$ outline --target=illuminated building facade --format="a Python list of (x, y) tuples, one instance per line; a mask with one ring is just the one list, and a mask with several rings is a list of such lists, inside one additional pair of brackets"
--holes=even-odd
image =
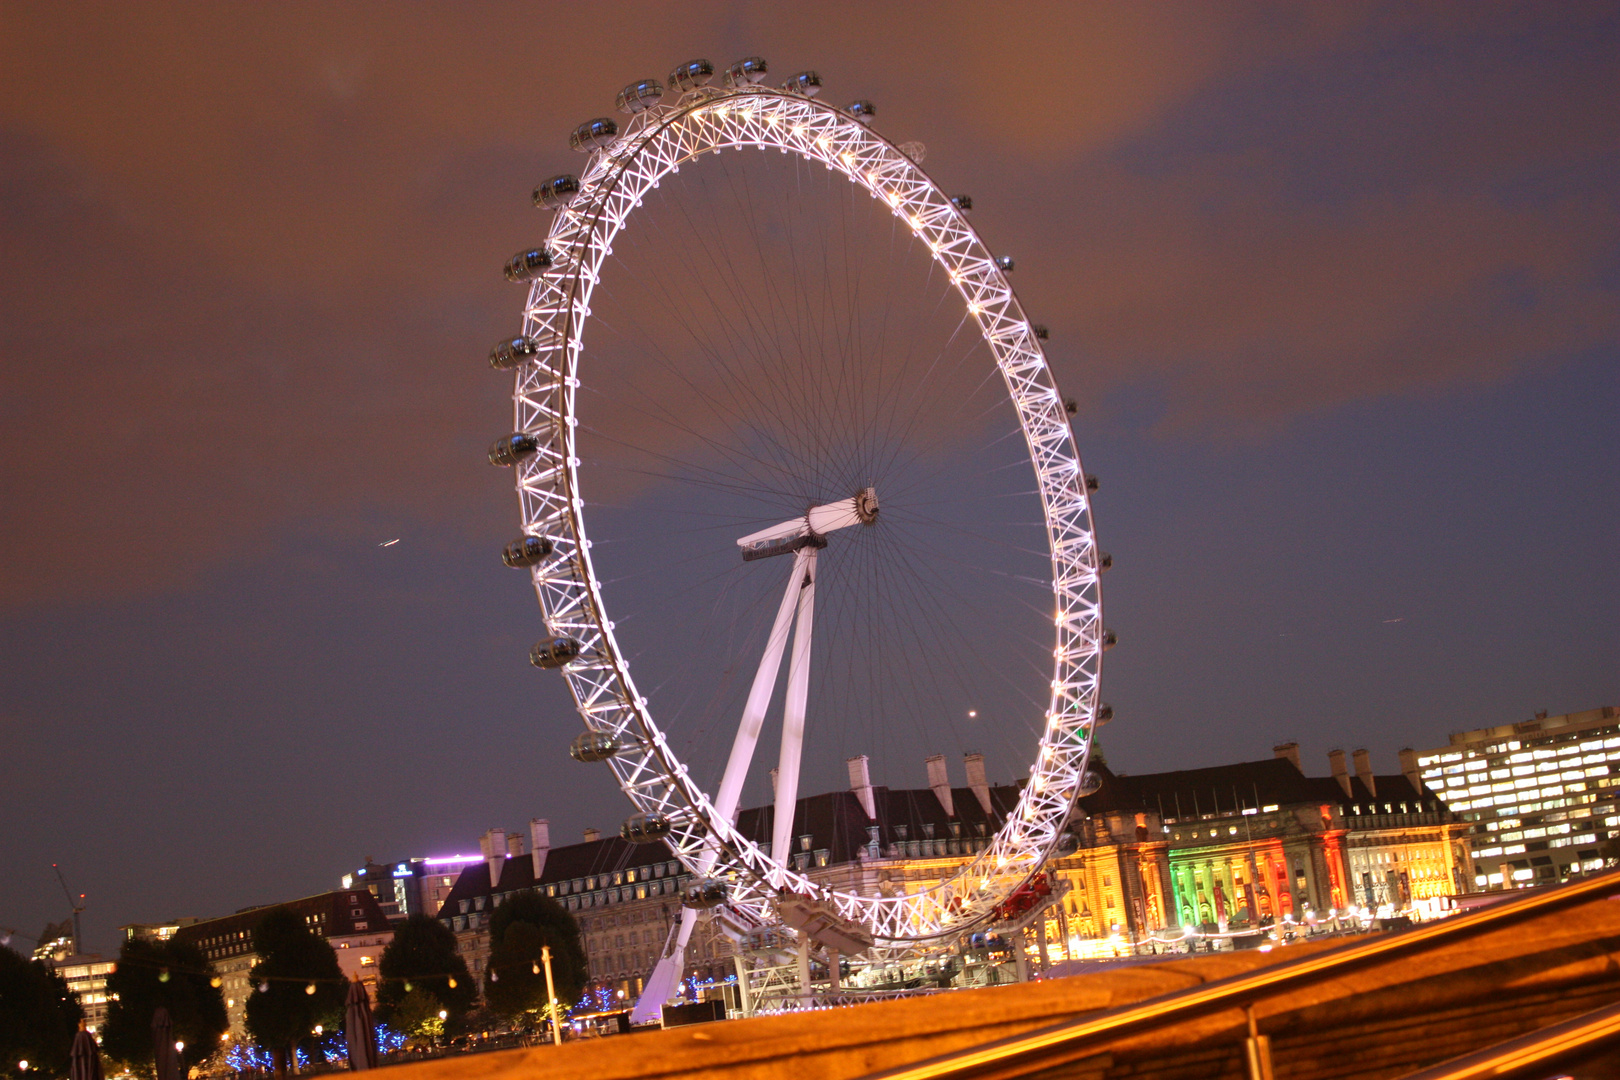
[(345, 978), (361, 980), (375, 1001), (378, 959), (392, 937), (392, 927), (375, 898), (364, 888), (331, 892), (274, 905), (246, 909), (222, 918), (194, 922), (180, 927), (171, 935), (176, 941), (193, 943), (203, 950), (213, 972), (220, 977), (226, 1001), (230, 1039), (239, 1040), (246, 1038), (245, 1018), (246, 1000), (252, 989), (248, 974), (259, 959), (252, 946), (253, 929), (270, 913), (286, 909), (300, 916), (311, 930), (322, 935), (333, 948)]
[[(593, 986), (636, 996), (655, 965), (681, 907), (681, 892), (692, 880), (663, 843), (637, 845), (590, 831), (583, 843), (551, 848), (547, 822), (531, 822), (530, 853), (525, 857), (520, 837), (493, 829), (482, 838), (486, 859), (464, 868), (438, 917), (454, 932), (470, 970), (481, 977), (490, 957), (489, 922), (494, 910), (511, 894), (534, 889), (559, 901), (578, 920)], [(878, 896), (918, 892), (950, 875), (987, 842), (1017, 798), (1017, 788), (987, 784), (981, 755), (966, 756), (968, 786), (952, 789), (945, 778), (944, 758), (934, 757), (926, 763), (931, 786), (906, 791), (871, 785), (864, 756), (849, 760), (851, 788), (799, 799), (795, 816), (793, 865), (817, 881)], [(733, 972), (737, 950), (769, 943), (728, 937), (718, 920), (700, 920), (687, 953), (687, 978), (701, 982), (727, 979)], [(742, 810), (737, 828), (760, 843), (771, 842), (773, 806)]]
[(108, 1009), (106, 986), (107, 979), (116, 969), (116, 962), (95, 954), (69, 956), (57, 959), (52, 965), (55, 972), (62, 977), (78, 1002), (86, 1028), (93, 1034), (100, 1032), (105, 1023)]
[(1443, 796), (1451, 810), (1470, 822), (1475, 886), (1492, 890), (1551, 883), (1603, 865), (1602, 844), (1620, 832), (1620, 708), (1612, 706), (1557, 716), (1539, 715), (1528, 721), (1452, 734), (1446, 747), (1419, 753), (1407, 751), (1425, 783)]

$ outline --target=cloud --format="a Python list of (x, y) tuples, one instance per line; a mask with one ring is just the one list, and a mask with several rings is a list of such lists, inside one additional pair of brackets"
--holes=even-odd
[(609, 109), (617, 81), (661, 73), (688, 55), (767, 54), (777, 71), (820, 68), (834, 100), (871, 96), (885, 132), (930, 143), (929, 169), (981, 194), (975, 220), (998, 249), (1017, 247), (1025, 306), (1053, 327), (1060, 375), (1096, 409), (1117, 390), (1150, 383), (1164, 392), (1163, 430), (1184, 437), (1251, 435), (1346, 402), (1496, 379), (1615, 341), (1619, 127), (1614, 17), (1598, 8), (1335, 9), (956, 4), (929, 9), (864, 4), (851, 19), (771, 5), (693, 12), (593, 5), (540, 14), (530, 6), (367, 8), (8, 8), (0, 43), (0, 323), (6, 327), (0, 388), (3, 606), (180, 588), (202, 567), (252, 560), (298, 524), (429, 517), (499, 536), (510, 512), (505, 478), (477, 460), (508, 414), (502, 382), (480, 370), (479, 354), (514, 323), (518, 295), (497, 277), (500, 262), (545, 227), (524, 196), (537, 178), (578, 164), (563, 147), (567, 129)]

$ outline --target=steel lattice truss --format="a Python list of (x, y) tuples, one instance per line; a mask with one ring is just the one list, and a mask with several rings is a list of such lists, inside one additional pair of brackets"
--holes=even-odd
[[(553, 551), (531, 573), (549, 631), (578, 640), (583, 652), (563, 671), (586, 727), (616, 737), (622, 749), (609, 763), (622, 789), (640, 812), (665, 816), (673, 826), (667, 842), (693, 873), (706, 846), (715, 862), (708, 875), (731, 881), (730, 910), (740, 922), (771, 925), (773, 899), (781, 891), (819, 898), (872, 933), (880, 950), (956, 935), (981, 922), (1041, 866), (1068, 818), (1086, 769), (1103, 651), (1098, 558), (1084, 478), (1066, 413), (1037, 339), (1006, 278), (955, 204), (906, 155), (845, 111), (787, 92), (748, 85), (731, 89), (704, 87), (636, 115), (614, 143), (591, 154), (576, 199), (556, 213), (547, 242), (554, 264), (530, 285), (522, 330), (541, 350), (516, 373), (514, 430), (535, 436), (541, 451), (519, 463), (517, 483), (525, 534), (549, 539)], [(781, 864), (714, 812), (713, 803), (671, 751), (622, 659), (593, 568), (576, 452), (576, 404), (591, 297), (617, 233), (661, 178), (702, 156), (735, 148), (779, 149), (836, 170), (881, 200), (926, 244), (959, 292), (996, 360), (1025, 435), (1044, 509), (1052, 562), (1055, 641), (1046, 728), (1015, 810), (983, 851), (951, 879), (918, 894), (884, 897), (834, 891)]]

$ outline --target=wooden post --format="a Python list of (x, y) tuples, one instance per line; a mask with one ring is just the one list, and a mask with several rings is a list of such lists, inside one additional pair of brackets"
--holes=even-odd
[(562, 1040), (560, 1026), (559, 1008), (555, 992), (551, 961), (551, 953), (549, 945), (543, 945), (542, 952), (542, 960), (545, 971), (548, 1000), (548, 1012), (552, 1020), (554, 1044), (560, 1046)]

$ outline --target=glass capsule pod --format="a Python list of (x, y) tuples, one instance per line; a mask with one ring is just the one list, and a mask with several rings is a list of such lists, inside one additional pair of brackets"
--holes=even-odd
[(671, 822), (664, 815), (643, 813), (633, 815), (624, 821), (620, 830), (620, 837), (629, 842), (639, 844), (652, 843), (662, 840), (672, 832)]
[(1102, 774), (1089, 769), (1082, 775), (1078, 791), (1078, 797), (1085, 797), (1095, 794), (1101, 789), (1103, 782)]
[(725, 85), (729, 88), (751, 85), (758, 85), (764, 81), (768, 68), (767, 62), (761, 57), (754, 56), (744, 58), (732, 64), (727, 70), (724, 77)]
[(691, 883), (683, 890), (682, 899), (683, 906), (700, 910), (711, 909), (726, 902), (728, 895), (727, 883), (718, 879), (701, 879)]
[(626, 86), (616, 95), (615, 106), (621, 113), (632, 114), (644, 111), (658, 104), (664, 92), (663, 86), (657, 79), (643, 79)]
[(1099, 570), (1105, 571), (1112, 568), (1113, 563), (1111, 555), (1107, 552), (1099, 552), (1098, 565)]
[(581, 124), (570, 134), (569, 141), (571, 148), (578, 152), (586, 152), (611, 145), (618, 138), (618, 125), (613, 119), (604, 117), (594, 119)]
[(1086, 473), (1084, 477), (1085, 490), (1089, 493), (1095, 493), (1100, 490), (1100, 479), (1094, 474)]
[(1111, 630), (1105, 630), (1102, 637), (1102, 646), (1105, 651), (1112, 648), (1117, 642), (1117, 635)]
[(555, 210), (564, 208), (571, 204), (580, 191), (580, 185), (576, 175), (564, 173), (550, 177), (537, 186), (533, 193), (533, 202), (536, 207)]
[(1104, 725), (1112, 720), (1114, 712), (1111, 705), (1103, 702), (1098, 708), (1095, 715), (1095, 721), (1098, 726)]
[(539, 449), (539, 441), (536, 436), (526, 433), (516, 433), (496, 440), (491, 446), (488, 453), (488, 459), (491, 464), (500, 467), (513, 467), (523, 459), (537, 453)]
[(1037, 340), (1044, 341), (1049, 340), (1049, 328), (1042, 324), (1032, 324), (1031, 329)]
[(1073, 398), (1067, 398), (1063, 401), (1066, 414), (1070, 416), (1076, 415), (1078, 410), (1077, 400)]
[(959, 194), (950, 198), (951, 205), (962, 211), (970, 211), (973, 206), (973, 201), (971, 196), (966, 194)]
[(536, 565), (552, 552), (553, 546), (551, 539), (541, 536), (524, 536), (511, 542), (504, 547), (501, 558), (507, 567), (514, 568), (527, 568)]
[(1013, 257), (1004, 255), (995, 257), (993, 261), (998, 268), (1004, 272), (1012, 272), (1015, 268), (1015, 261)]
[(575, 738), (570, 745), (569, 750), (570, 755), (574, 760), (584, 763), (597, 763), (615, 756), (621, 749), (619, 742), (612, 734), (606, 732), (586, 731)]
[(673, 70), (667, 80), (668, 88), (673, 92), (686, 93), (706, 85), (711, 81), (714, 74), (714, 68), (710, 61), (702, 58), (684, 63)]
[(557, 637), (540, 640), (532, 648), (530, 654), (530, 664), (543, 669), (558, 669), (580, 656), (581, 646), (577, 640), (567, 637)]
[(535, 248), (520, 252), (510, 259), (504, 270), (507, 280), (515, 283), (532, 280), (552, 265), (552, 254), (544, 248)]
[(872, 121), (876, 114), (875, 105), (870, 101), (862, 99), (851, 103), (846, 110), (853, 118), (864, 125), (869, 125)]
[(810, 70), (797, 73), (781, 84), (780, 89), (786, 92), (812, 98), (818, 95), (823, 87), (817, 72)]
[(538, 343), (530, 338), (521, 336), (502, 340), (492, 347), (489, 354), (489, 363), (492, 368), (498, 370), (511, 370), (535, 356), (539, 349)]

